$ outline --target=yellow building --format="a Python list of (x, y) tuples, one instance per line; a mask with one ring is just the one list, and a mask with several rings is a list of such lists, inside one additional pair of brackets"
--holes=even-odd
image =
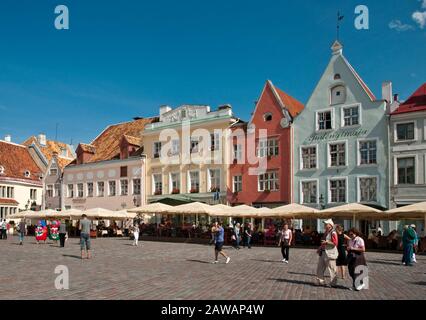
[(229, 146), (227, 136), (229, 127), (237, 121), (233, 114), (231, 106), (227, 105), (221, 106), (215, 111), (211, 111), (209, 106), (199, 105), (184, 105), (174, 109), (168, 106), (161, 106), (159, 120), (145, 126), (143, 133), (144, 149), (147, 158), (146, 183), (146, 197), (148, 203), (160, 201), (171, 204), (178, 204), (186, 202), (197, 201), (208, 203), (226, 203), (226, 199), (229, 164), (227, 160)]

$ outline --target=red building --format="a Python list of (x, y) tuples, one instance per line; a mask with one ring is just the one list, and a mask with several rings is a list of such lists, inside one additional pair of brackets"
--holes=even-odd
[[(233, 140), (233, 161), (229, 169), (228, 200), (231, 205), (245, 204), (260, 207), (264, 206), (273, 207), (287, 204), (292, 202), (292, 182), (293, 176), (292, 167), (292, 155), (293, 151), (292, 140), (292, 120), (303, 110), (304, 105), (273, 85), (271, 81), (267, 81), (257, 103), (251, 119), (248, 123), (240, 121), (232, 126)], [(242, 142), (241, 136), (247, 138)]]

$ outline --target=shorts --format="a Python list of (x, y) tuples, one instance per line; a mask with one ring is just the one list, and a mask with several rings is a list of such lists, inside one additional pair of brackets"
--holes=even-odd
[(222, 250), (224, 243), (225, 242), (216, 242), (215, 245), (215, 250), (218, 251), (222, 251)]
[(80, 242), (81, 250), (87, 249), (88, 250), (92, 249), (91, 248), (91, 242), (90, 235), (85, 233), (81, 233), (80, 238)]

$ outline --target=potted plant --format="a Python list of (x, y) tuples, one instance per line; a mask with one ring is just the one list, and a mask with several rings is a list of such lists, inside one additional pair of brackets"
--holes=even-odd
[(269, 189), (265, 189), (264, 192), (264, 193), (268, 193), (267, 194), (271, 192)]
[(190, 193), (198, 193), (199, 191), (199, 189), (197, 188), (191, 188), (190, 191)]
[(172, 193), (173, 194), (179, 194), (180, 192), (181, 191), (177, 188), (173, 188)]
[(162, 193), (162, 191), (160, 190), (156, 190), (154, 193), (154, 195), (161, 195)]

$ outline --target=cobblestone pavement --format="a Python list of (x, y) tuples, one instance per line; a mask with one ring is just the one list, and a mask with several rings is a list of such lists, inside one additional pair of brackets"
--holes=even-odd
[[(100, 239), (92, 240), (94, 256), (92, 260), (80, 260), (78, 238), (67, 241), (66, 248), (59, 248), (51, 243), (37, 245), (33, 237), (26, 237), (24, 246), (19, 246), (17, 236), (12, 239), (0, 240), (0, 299), (205, 299), (209, 300), (228, 299), (374, 299), (426, 299), (426, 256), (419, 256), (417, 265), (413, 267), (405, 267), (400, 264), (401, 255), (393, 253), (367, 253), (370, 279), (370, 289), (359, 292), (350, 291), (346, 287), (350, 286), (350, 280), (340, 280), (341, 289), (313, 286), (317, 260), (316, 250), (299, 248), (293, 248), (290, 253), (290, 265), (281, 263), (280, 249), (257, 247), (238, 251), (232, 248), (225, 248), (231, 257), (231, 261), (227, 266), (222, 257), (219, 264), (211, 264), (213, 257), (213, 247), (208, 245), (156, 242), (144, 242), (140, 247), (133, 247), (128, 239)], [(56, 290), (53, 283), (58, 275), (53, 272), (58, 264), (69, 267), (69, 290)]]

